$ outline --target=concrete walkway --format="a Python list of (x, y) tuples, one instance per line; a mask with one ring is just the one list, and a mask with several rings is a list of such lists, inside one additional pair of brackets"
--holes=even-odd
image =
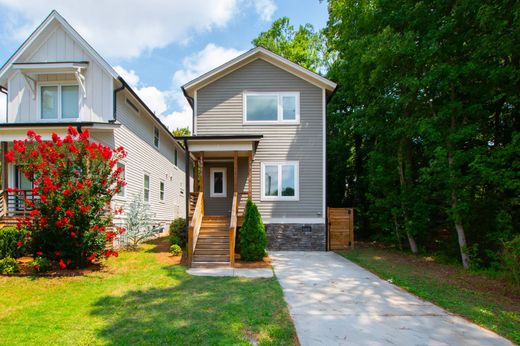
[(186, 271), (193, 276), (201, 276), (232, 277), (257, 278), (268, 278), (273, 277), (273, 270), (270, 268), (243, 268), (221, 267), (217, 267), (213, 268), (191, 268)]
[(513, 345), (509, 341), (462, 318), (450, 314), (435, 305), (424, 301), (385, 281), (338, 255), (331, 252), (270, 252), (275, 274), (280, 282), (294, 322), (301, 345), (484, 345), (488, 346)]

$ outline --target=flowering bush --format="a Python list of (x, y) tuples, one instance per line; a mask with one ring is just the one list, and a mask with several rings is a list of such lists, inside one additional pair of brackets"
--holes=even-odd
[[(53, 132), (51, 141), (45, 141), (31, 129), (27, 133), (28, 139), (21, 141), (14, 141), (12, 150), (6, 153), (6, 161), (14, 163), (21, 167), (22, 172), (33, 184), (32, 194), (35, 198), (25, 200), (26, 205), (31, 208), (30, 217), (19, 220), (18, 227), (27, 229), (27, 240), (35, 257), (41, 257), (58, 262), (61, 269), (84, 266), (96, 259), (112, 256), (118, 256), (116, 252), (106, 249), (106, 245), (125, 229), (113, 227), (110, 205), (111, 199), (126, 184), (121, 177), (122, 168), (116, 168), (119, 160), (125, 157), (126, 153), (122, 147), (115, 149), (89, 141), (88, 129), (79, 134), (73, 127), (69, 127), (67, 135), (63, 139)], [(8, 189), (12, 192), (18, 189)]]

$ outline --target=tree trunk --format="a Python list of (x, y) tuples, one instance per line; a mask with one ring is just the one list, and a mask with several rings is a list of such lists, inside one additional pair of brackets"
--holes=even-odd
[[(406, 177), (405, 179), (405, 174), (403, 149), (406, 143), (406, 139), (402, 138), (399, 143), (398, 160), (398, 168), (400, 180), (401, 191), (401, 195), (408, 190), (408, 183)], [(408, 228), (408, 217), (406, 207), (403, 202), (401, 197), (401, 207), (403, 214), (405, 230), (409, 243), (412, 253), (417, 254), (418, 250), (415, 240), (413, 236), (410, 232)]]
[(418, 249), (414, 238), (411, 234), (407, 232), (407, 235), (409, 243), (412, 253), (416, 254), (418, 253)]

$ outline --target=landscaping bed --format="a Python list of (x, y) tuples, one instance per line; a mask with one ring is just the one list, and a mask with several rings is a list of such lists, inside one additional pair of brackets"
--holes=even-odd
[(259, 279), (194, 277), (186, 273), (186, 267), (179, 264), (181, 258), (168, 253), (168, 240), (162, 239), (145, 244), (139, 251), (122, 251), (117, 258), (108, 259), (102, 269), (78, 276), (50, 277), (32, 277), (0, 276), (0, 338), (3, 344), (16, 345), (38, 344), (43, 345), (135, 345), (139, 344), (156, 345), (173, 344), (177, 345), (210, 344), (269, 344), (290, 345), (296, 340), (294, 328), (280, 287), (275, 278)]
[(339, 254), (367, 269), (384, 279), (388, 280), (414, 294), (493, 331), (515, 342), (520, 344), (520, 289), (512, 286), (506, 282), (481, 273), (470, 272), (457, 265), (440, 263), (431, 257), (416, 256), (402, 252), (373, 243), (356, 243), (356, 248)]

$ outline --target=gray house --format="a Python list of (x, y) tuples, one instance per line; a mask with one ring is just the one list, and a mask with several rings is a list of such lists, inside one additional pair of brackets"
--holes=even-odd
[(249, 197), (256, 203), (266, 226), (269, 249), (298, 250), (326, 250), (326, 153), (325, 110), (327, 100), (337, 85), (331, 81), (263, 48), (255, 48), (184, 85), (182, 89), (193, 110), (193, 136), (177, 137), (195, 164), (191, 174), (195, 177), (192, 191), (187, 195), (189, 226), (189, 259), (195, 266), (213, 263), (234, 263), (233, 252), (236, 230), (240, 226), (245, 203)]

